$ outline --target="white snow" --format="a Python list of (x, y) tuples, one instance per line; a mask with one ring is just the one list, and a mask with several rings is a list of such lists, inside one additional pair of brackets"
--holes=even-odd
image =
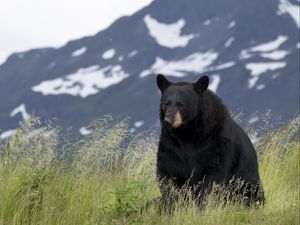
[(258, 84), (256, 88), (259, 90), (260, 90), (264, 89), (266, 85), (264, 84), (259, 84), (259, 86)]
[(52, 95), (67, 94), (75, 96), (80, 96), (84, 98), (90, 95), (97, 94), (99, 91), (99, 89), (103, 89), (120, 82), (130, 75), (124, 71), (120, 65), (111, 66), (111, 65), (101, 68), (97, 65), (91, 66), (91, 67), (78, 69), (75, 73), (67, 75), (63, 78), (59, 78), (51, 80), (42, 81), (41, 83), (37, 85), (32, 87), (32, 91), (41, 93), (44, 95)]
[(87, 49), (87, 47), (83, 47), (79, 49), (78, 49), (73, 52), (72, 52), (71, 56), (72, 54), (72, 57), (76, 57), (81, 55), (85, 53)]
[(148, 14), (144, 17), (144, 21), (149, 31), (150, 36), (154, 38), (158, 44), (164, 47), (170, 48), (183, 47), (187, 46), (190, 40), (194, 38), (196, 36), (193, 34), (185, 35), (181, 35), (181, 30), (185, 25), (185, 20), (180, 18), (177, 22), (169, 24), (161, 23), (159, 22)]
[(230, 37), (225, 43), (224, 46), (228, 48), (228, 46), (229, 48), (235, 39), (234, 37)]
[(259, 121), (259, 117), (257, 116), (255, 116), (251, 118), (248, 120), (249, 125), (250, 124), (252, 124)]
[(244, 49), (240, 52), (239, 57), (240, 60), (251, 58), (253, 55), (254, 57), (254, 54), (249, 52), (249, 50), (248, 49)]
[(207, 21), (204, 21), (203, 25), (207, 26), (211, 24), (211, 21), (209, 20), (205, 20)]
[(235, 65), (235, 62), (233, 61), (229, 61), (231, 62), (228, 62), (218, 65), (211, 67), (208, 68), (207, 71), (221, 70), (224, 69), (231, 67)]
[(217, 92), (218, 87), (220, 83), (220, 79), (221, 80), (219, 75), (213, 75), (211, 76), (212, 82), (211, 80), (208, 88), (215, 93)]
[(229, 29), (235, 26), (236, 24), (236, 22), (235, 21), (231, 21), (228, 25), (227, 28), (229, 28)]
[(27, 113), (26, 109), (25, 104), (22, 104), (20, 105), (13, 110), (12, 111), (10, 114), (10, 117), (13, 117), (19, 113), (21, 113), (22, 118), (24, 122), (28, 121), (30, 119), (30, 115)]
[(133, 133), (137, 130), (134, 128), (130, 128), (129, 131), (131, 133)]
[(298, 42), (296, 46), (296, 48), (300, 49), (300, 42)]
[(289, 54), (289, 52), (284, 50), (276, 50), (274, 51), (260, 54), (261, 57), (267, 58), (275, 60), (279, 60), (282, 59)]
[(119, 62), (123, 61), (124, 57), (123, 56), (119, 56), (118, 59)]
[[(55, 134), (55, 129), (47, 130), (40, 128), (36, 129), (35, 129), (29, 132), (26, 132), (26, 136), (25, 137), (29, 139), (39, 134), (41, 134), (46, 138)], [(0, 134), (0, 139), (6, 139), (16, 134), (17, 133), (17, 129), (13, 129), (6, 131)]]
[(288, 0), (280, 0), (280, 2), (278, 6), (279, 12), (278, 10), (278, 15), (287, 14), (285, 13), (289, 14), (296, 24), (299, 29), (300, 27), (300, 7), (299, 5), (295, 5), (291, 4)]
[(251, 48), (242, 50), (239, 55), (239, 59), (241, 60), (250, 58), (256, 55), (257, 52), (259, 52), (260, 56), (266, 58), (275, 59), (275, 60), (284, 58), (289, 52), (282, 50), (278, 50), (278, 49), (288, 38), (287, 36), (279, 35), (276, 39), (269, 42), (266, 42), (256, 46), (252, 47)]
[(136, 121), (134, 124), (135, 127), (138, 128), (144, 125), (144, 121)]
[(135, 50), (131, 51), (128, 55), (128, 57), (132, 57), (136, 55), (137, 53), (138, 55), (138, 50)]
[(248, 88), (253, 88), (258, 80), (260, 78), (258, 76), (254, 76), (248, 79)]
[(278, 49), (288, 38), (287, 36), (279, 35), (275, 40), (258, 45), (251, 48), (249, 50), (253, 52), (260, 51), (258, 52), (263, 52), (272, 51)]
[(272, 79), (277, 79), (280, 75), (280, 73), (276, 73), (271, 76)]
[(170, 76), (181, 77), (185, 76), (188, 72), (200, 73), (207, 70), (208, 67), (217, 59), (218, 55), (218, 53), (211, 51), (207, 51), (209, 52), (202, 53), (200, 52), (194, 53), (180, 60), (169, 61), (169, 62), (159, 57), (157, 57), (155, 62), (151, 67), (151, 68), (140, 73), (140, 77), (144, 77), (149, 75), (152, 74), (163, 73)]
[(253, 88), (258, 80), (260, 75), (268, 71), (269, 70), (273, 71), (284, 67), (286, 66), (286, 63), (284, 62), (259, 62), (255, 63), (247, 63), (245, 67), (246, 67), (246, 69), (250, 70), (251, 76), (252, 76), (248, 81), (248, 88)]
[(87, 129), (86, 127), (82, 127), (79, 129), (79, 133), (84, 136), (92, 134), (92, 131)]
[(115, 50), (113, 49), (109, 49), (103, 53), (102, 56), (103, 59), (109, 59), (113, 58), (115, 54)]
[(247, 63), (246, 65), (246, 69), (251, 70), (251, 75), (254, 76), (258, 76), (265, 72), (269, 70), (274, 70), (282, 68), (286, 66), (286, 62), (260, 62), (256, 63)]
[(11, 136), (15, 135), (17, 133), (17, 129), (11, 129), (13, 130), (9, 130), (4, 132), (0, 134), (0, 139), (6, 139), (10, 137)]

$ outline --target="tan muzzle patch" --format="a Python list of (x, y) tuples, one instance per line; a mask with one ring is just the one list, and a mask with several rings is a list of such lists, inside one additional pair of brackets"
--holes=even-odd
[(172, 128), (177, 128), (182, 125), (182, 119), (181, 115), (179, 111), (177, 111), (175, 115), (173, 125), (172, 123)]

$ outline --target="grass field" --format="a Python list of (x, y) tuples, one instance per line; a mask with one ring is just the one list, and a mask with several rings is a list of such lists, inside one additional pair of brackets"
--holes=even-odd
[(269, 131), (256, 144), (259, 160), (259, 166), (266, 197), (266, 205), (261, 209), (246, 209), (236, 204), (231, 204), (224, 207), (211, 197), (204, 209), (200, 210), (190, 202), (178, 205), (172, 214), (161, 213), (156, 210), (157, 206), (152, 206), (147, 210), (140, 211), (146, 202), (160, 195), (155, 177), (155, 168), (157, 144), (157, 137), (150, 135), (129, 136), (126, 122), (120, 122), (114, 125), (109, 119), (104, 119), (94, 124), (95, 131), (92, 136), (71, 143), (62, 140), (60, 132), (50, 127), (43, 128), (35, 133), (37, 121), (33, 120), (21, 128), (16, 135), (7, 143), (1, 144), (0, 179), (0, 225), (21, 224), (61, 225), (76, 224), (80, 225), (107, 224), (160, 224), (164, 225), (205, 224), (217, 225), (252, 224), (259, 225), (300, 224), (300, 194), (299, 190), (300, 176), (299, 165), (300, 157), (299, 144), (295, 139), (295, 133), (299, 131), (299, 117), (290, 123), (277, 131)]

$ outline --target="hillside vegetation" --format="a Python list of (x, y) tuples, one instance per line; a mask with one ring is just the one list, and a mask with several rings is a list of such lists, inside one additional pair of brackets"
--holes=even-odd
[(279, 130), (267, 132), (256, 144), (259, 160), (259, 167), (267, 201), (262, 209), (247, 209), (237, 204), (224, 205), (218, 202), (213, 195), (209, 198), (205, 208), (200, 210), (190, 201), (178, 205), (172, 214), (157, 211), (157, 205), (153, 204), (147, 210), (143, 209), (146, 203), (160, 195), (155, 176), (155, 168), (157, 144), (157, 136), (150, 134), (133, 136), (129, 134), (126, 121), (115, 123), (109, 119), (105, 118), (93, 123), (94, 133), (90, 136), (71, 143), (64, 139), (60, 131), (50, 126), (37, 129), (39, 122), (33, 119), (19, 130), (16, 136), (1, 145), (0, 154), (0, 225), (21, 224), (61, 225), (76, 224), (80, 225), (109, 224), (179, 224), (206, 224), (217, 225), (252, 224), (259, 225), (300, 224), (299, 219), (299, 182), (300, 174), (299, 167), (300, 153), (298, 140), (294, 137), (299, 130), (299, 117)]

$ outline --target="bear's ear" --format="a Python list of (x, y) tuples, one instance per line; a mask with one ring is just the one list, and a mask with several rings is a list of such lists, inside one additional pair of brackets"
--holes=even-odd
[(159, 88), (161, 92), (164, 92), (172, 83), (166, 79), (164, 75), (160, 74), (158, 74), (156, 78), (158, 88)]
[(208, 86), (209, 82), (209, 80), (208, 76), (202, 76), (198, 81), (193, 84), (193, 85), (197, 92), (202, 93), (200, 94), (204, 93)]

